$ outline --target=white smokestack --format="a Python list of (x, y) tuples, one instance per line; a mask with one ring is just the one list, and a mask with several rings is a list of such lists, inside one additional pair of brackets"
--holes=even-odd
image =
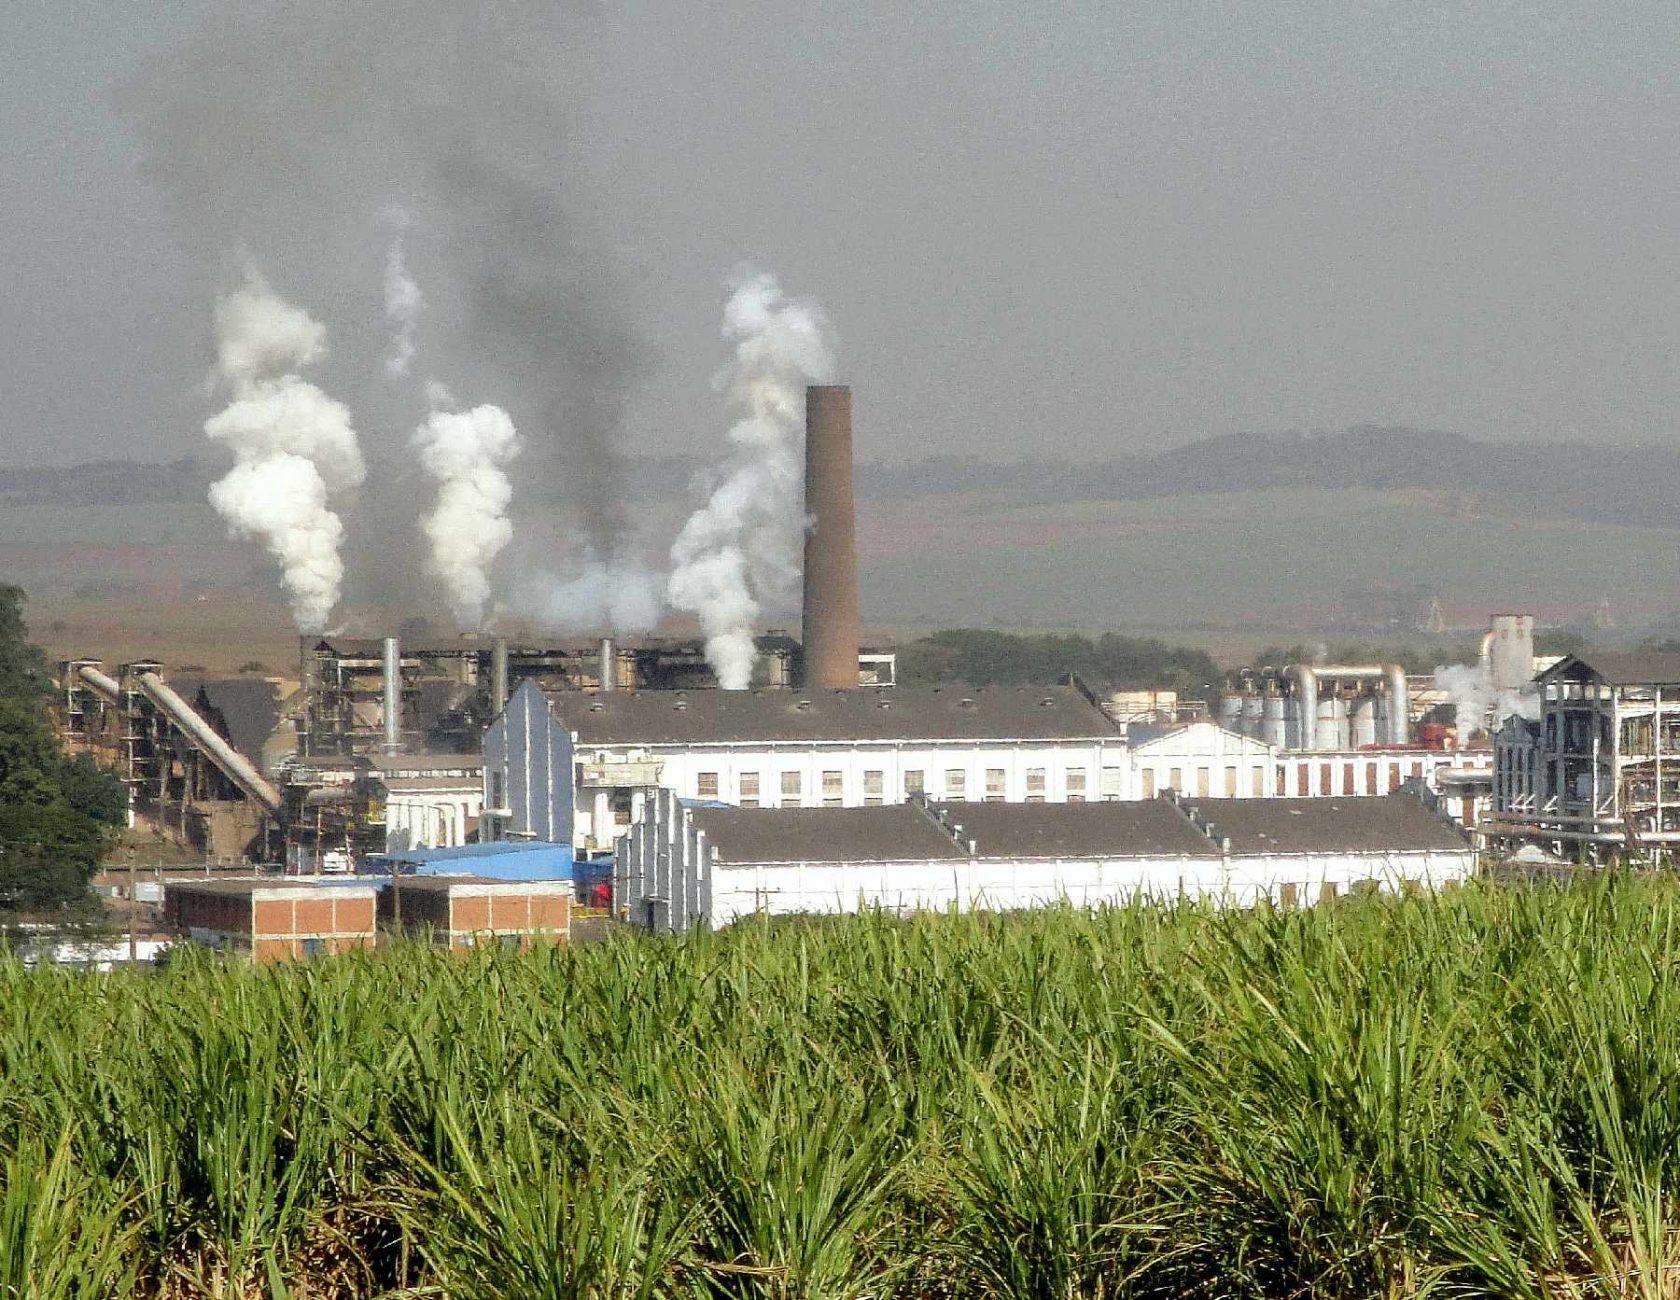
[(271, 292), (254, 274), (243, 287), (222, 297), (215, 311), (219, 373), (235, 399), (204, 425), (207, 436), (228, 446), (237, 458), (233, 470), (210, 488), (209, 499), (235, 535), (259, 539), (282, 566), (282, 581), (300, 632), (322, 631), (340, 594), (343, 572), (339, 551), (343, 528), (329, 498), (356, 488), (364, 479), (365, 469), (347, 409), (295, 373), (324, 352), (324, 327)]
[(387, 248), (383, 283), (385, 316), (393, 331), (392, 349), (386, 360), (386, 370), (394, 378), (401, 378), (407, 375), (416, 352), (416, 332), (423, 299), (419, 286), (407, 271), (403, 230), (408, 224), (406, 215), (399, 212), (393, 215), (398, 227)]
[(724, 689), (745, 689), (749, 684), (755, 656), (753, 637), (762, 603), (788, 601), (797, 590), (802, 539), (805, 526), (801, 490), (805, 387), (831, 379), (833, 361), (819, 309), (785, 297), (774, 275), (761, 273), (742, 277), (725, 307), (723, 338), (735, 346), (734, 358), (715, 379), (737, 417), (727, 436), (732, 447), (707, 500), (689, 519), (670, 550), (673, 569), (667, 590), (671, 605), (696, 614), (706, 635), (706, 653)]
[(509, 415), (497, 406), (484, 404), (464, 412), (435, 411), (417, 428), (412, 442), (425, 468), (439, 483), (436, 506), (421, 525), (431, 545), (431, 569), (445, 584), (456, 621), (466, 631), (480, 628), (489, 591), (488, 567), (511, 539), (514, 531), (506, 513), (514, 492), (502, 467), (518, 454), (521, 445)]

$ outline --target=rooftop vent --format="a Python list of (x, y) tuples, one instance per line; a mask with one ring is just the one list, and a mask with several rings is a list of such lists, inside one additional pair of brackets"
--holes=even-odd
[(686, 701), (678, 701), (673, 706), (674, 711), (686, 711), (688, 706)]
[(795, 706), (798, 711), (809, 711), (812, 705), (810, 700), (800, 700)]
[(959, 700), (959, 707), (967, 709), (972, 709), (977, 706), (973, 698), (965, 697)]
[(604, 705), (598, 701), (590, 703), (589, 710), (592, 712), (599, 712), (604, 711)]

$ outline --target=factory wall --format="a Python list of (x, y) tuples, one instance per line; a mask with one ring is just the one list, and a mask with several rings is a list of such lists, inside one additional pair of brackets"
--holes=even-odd
[[(858, 742), (844, 745), (801, 742), (681, 747), (641, 746), (622, 749), (623, 761), (641, 766), (639, 755), (656, 766), (658, 786), (684, 798), (707, 799), (747, 807), (859, 807), (903, 803), (910, 794), (923, 793), (934, 799), (976, 802), (1073, 802), (1126, 798), (1127, 752), (1118, 737), (1110, 741), (1022, 742)], [(640, 798), (615, 798), (609, 790), (584, 791), (577, 805), (577, 843), (605, 848), (633, 822), (641, 807)], [(614, 753), (611, 747), (596, 746), (585, 757)]]
[(570, 843), (575, 827), (574, 804), (573, 742), (570, 731), (553, 717), (542, 691), (533, 681), (522, 682), (484, 735), (483, 840), (521, 838)]
[(1234, 906), (1311, 904), (1364, 888), (1388, 891), (1452, 886), (1470, 877), (1475, 867), (1474, 850), (1374, 851), (1256, 854), (1210, 853), (1206, 856), (1125, 856), (1062, 858), (972, 856), (966, 859), (844, 861), (726, 862), (676, 798), (665, 792), (654, 798), (614, 852), (614, 900), (628, 922), (660, 932), (683, 932), (702, 922), (717, 927), (752, 914), (847, 913), (876, 909), (894, 912), (1021, 909), (1067, 904), (1091, 908), (1126, 904), (1140, 898), (1164, 902), (1190, 898)]

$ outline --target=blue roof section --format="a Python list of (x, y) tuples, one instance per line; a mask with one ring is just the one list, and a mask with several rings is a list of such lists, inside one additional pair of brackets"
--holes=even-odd
[(507, 880), (569, 880), (573, 878), (573, 846), (542, 841), (499, 841), (490, 843), (449, 848), (424, 848), (367, 856), (366, 869), (375, 874), (388, 874), (393, 864), (399, 864), (407, 874), (428, 875), (452, 875), (467, 874)]

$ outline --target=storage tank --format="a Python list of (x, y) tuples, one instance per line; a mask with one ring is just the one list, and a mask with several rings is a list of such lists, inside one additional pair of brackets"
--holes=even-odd
[(1355, 698), (1350, 709), (1350, 739), (1353, 748), (1360, 748), (1376, 744), (1378, 732), (1376, 712), (1377, 700), (1374, 696), (1364, 695)]
[(1245, 736), (1256, 737), (1260, 735), (1263, 712), (1263, 698), (1257, 693), (1250, 692), (1244, 695), (1242, 703), (1242, 725), (1239, 729)]
[(1226, 729), (1236, 731), (1240, 729), (1243, 707), (1243, 696), (1235, 691), (1228, 691), (1220, 699), (1220, 725)]
[(1274, 693), (1263, 697), (1262, 721), (1260, 738), (1270, 744), (1282, 749), (1288, 745), (1288, 728), (1286, 712), (1287, 700), (1282, 696)]
[[(1338, 748), (1337, 717), (1337, 699), (1333, 696), (1326, 696), (1318, 700), (1312, 748), (1318, 750), (1333, 750)], [(1345, 718), (1345, 705), (1342, 712)]]

